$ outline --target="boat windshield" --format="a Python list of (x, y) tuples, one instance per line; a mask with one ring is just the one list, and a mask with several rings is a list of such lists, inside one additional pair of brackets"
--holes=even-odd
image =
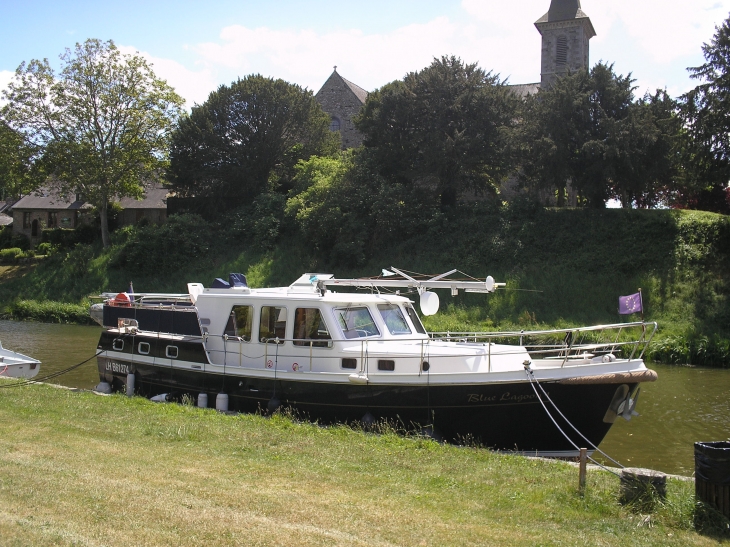
[(336, 316), (345, 337), (348, 339), (371, 336), (376, 336), (380, 334), (367, 307), (352, 307), (335, 309)]
[(423, 334), (427, 334), (426, 330), (416, 312), (413, 307), (409, 304), (405, 304), (405, 308), (408, 315), (413, 325), (417, 332)]
[(399, 306), (392, 304), (378, 304), (377, 307), (383, 320), (391, 334), (396, 335), (411, 334), (411, 331)]

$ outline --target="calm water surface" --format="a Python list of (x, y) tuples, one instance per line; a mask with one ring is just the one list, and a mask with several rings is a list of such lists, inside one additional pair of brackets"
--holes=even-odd
[[(682, 475), (692, 475), (694, 468), (694, 442), (730, 440), (730, 370), (652, 365), (659, 377), (656, 382), (642, 385), (637, 409), (640, 414), (628, 422), (619, 418), (600, 447), (612, 457), (627, 466), (645, 467)], [(5, 347), (39, 359), (42, 363), (39, 377), (70, 367), (95, 355), (101, 329), (97, 327), (6, 321), (0, 321), (0, 340)], [(99, 382), (95, 358), (77, 369), (51, 381), (67, 386), (91, 389)]]

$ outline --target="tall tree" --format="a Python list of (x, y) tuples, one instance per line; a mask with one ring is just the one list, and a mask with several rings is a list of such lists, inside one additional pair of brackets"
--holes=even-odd
[(576, 195), (577, 201), (590, 207), (603, 208), (609, 198), (619, 199), (624, 206), (651, 206), (668, 201), (668, 196), (677, 181), (679, 167), (677, 158), (678, 138), (681, 132), (681, 124), (676, 114), (676, 103), (662, 90), (635, 102), (633, 80), (630, 76), (615, 75), (612, 65), (597, 63), (590, 72), (582, 71), (559, 78), (553, 85), (526, 99), (523, 112), (519, 140), (524, 151), (521, 176), (528, 186), (556, 192), (558, 206), (565, 205), (568, 184)]
[(714, 36), (710, 42), (703, 44), (702, 49), (706, 62), (701, 66), (688, 69), (692, 78), (701, 82), (698, 86), (681, 97), (682, 105), (681, 111), (693, 144), (687, 158), (695, 176), (695, 189), (684, 196), (687, 204), (694, 204), (703, 208), (726, 213), (730, 212), (730, 204), (727, 200), (728, 196), (728, 180), (730, 180), (730, 69), (730, 17), (720, 27), (716, 27)]
[(102, 239), (105, 246), (110, 245), (107, 214), (109, 201), (127, 196), (138, 197), (144, 192), (144, 184), (156, 179), (166, 167), (170, 132), (180, 114), (183, 101), (166, 82), (156, 77), (152, 69), (141, 56), (122, 54), (113, 42), (90, 39), (61, 54), (61, 71), (57, 75), (46, 59), (21, 64), (3, 96), (8, 102), (2, 112), (2, 118), (42, 152), (42, 165), (63, 194), (80, 193), (100, 212)]
[(402, 81), (395, 81), (370, 94), (360, 115), (355, 121), (356, 126), (365, 136), (363, 145), (371, 150), (380, 166), (382, 175), (395, 182), (433, 187), (443, 206), (453, 206), (465, 190), (482, 191), (495, 190), (512, 166), (508, 145), (519, 100), (496, 75), (484, 71), (475, 64), (467, 64), (452, 56), (435, 59), (430, 66), (420, 71), (407, 74)]
[(527, 185), (540, 191), (556, 193), (558, 207), (566, 205), (568, 186), (580, 175), (582, 166), (582, 147), (590, 138), (591, 129), (590, 98), (592, 87), (588, 71), (581, 71), (557, 79), (551, 87), (540, 91), (538, 95), (526, 96), (522, 111), (518, 142), (522, 148), (521, 177)]
[(0, 191), (2, 195), (2, 199), (19, 197), (33, 189), (36, 183), (34, 179), (36, 153), (36, 149), (26, 142), (23, 135), (0, 120)]
[(315, 155), (329, 155), (339, 150), (337, 135), (329, 131), (330, 120), (310, 92), (296, 85), (258, 75), (251, 75), (211, 93), (205, 103), (193, 107), (191, 115), (182, 119), (173, 135), (170, 171), (173, 185), (180, 194), (186, 196), (227, 196), (231, 198), (251, 198), (267, 190), (287, 189), (294, 176), (294, 167), (299, 160)]

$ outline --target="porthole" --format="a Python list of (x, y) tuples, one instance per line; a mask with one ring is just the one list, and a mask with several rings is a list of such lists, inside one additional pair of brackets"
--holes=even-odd
[(123, 351), (124, 347), (124, 339), (120, 338), (114, 339), (112, 348), (116, 351)]
[(387, 371), (394, 371), (395, 367), (395, 363), (394, 360), (378, 360), (378, 370)]
[(353, 358), (342, 358), (341, 364), (342, 368), (347, 369), (356, 369), (357, 367), (357, 360)]
[(138, 345), (138, 352), (143, 355), (148, 355), (150, 351), (150, 344), (147, 342), (140, 342)]
[(176, 359), (178, 356), (178, 347), (176, 346), (166, 346), (166, 357), (173, 359)]
[(430, 365), (428, 361), (423, 361), (422, 364), (422, 370), (425, 372), (429, 371), (430, 367)]

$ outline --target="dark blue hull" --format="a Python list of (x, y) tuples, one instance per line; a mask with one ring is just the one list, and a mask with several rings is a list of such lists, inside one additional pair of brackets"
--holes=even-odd
[[(576, 452), (575, 447), (591, 447), (546, 403), (561, 429), (571, 438), (569, 442), (547, 415), (529, 382), (446, 385), (429, 385), (328, 383), (303, 380), (263, 379), (236, 374), (226, 375), (208, 372), (142, 364), (138, 362), (99, 357), (100, 378), (110, 383), (115, 390), (123, 391), (127, 372), (135, 374), (135, 389), (138, 394), (147, 397), (167, 393), (179, 399), (186, 394), (196, 400), (199, 393), (208, 394), (209, 406), (214, 407), (217, 393), (227, 393), (230, 411), (268, 413), (276, 404), (293, 409), (300, 417), (325, 424), (361, 422), (366, 415), (377, 420), (386, 420), (409, 431), (431, 426), (437, 435), (449, 442), (473, 442), (495, 449), (547, 453)], [(597, 447), (612, 425), (604, 419), (618, 389), (624, 389), (621, 384), (601, 384), (573, 385), (548, 382), (542, 384), (550, 397), (570, 422)], [(625, 384), (633, 391), (635, 384)]]

